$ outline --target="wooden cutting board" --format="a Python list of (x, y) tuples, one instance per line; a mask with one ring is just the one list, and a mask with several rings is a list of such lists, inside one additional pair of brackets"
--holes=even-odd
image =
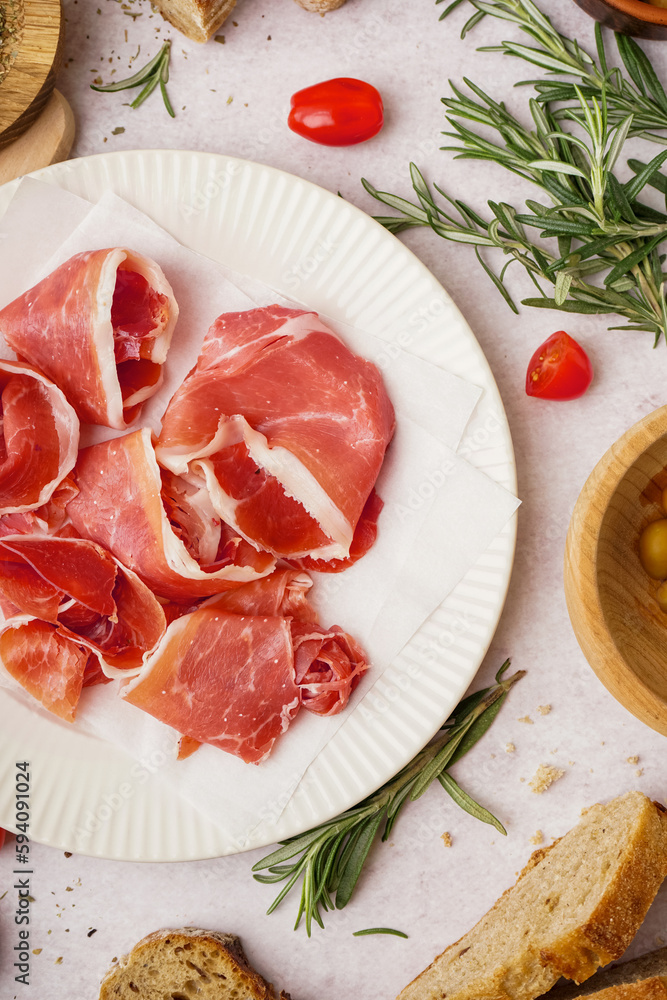
[(0, 86), (0, 150), (12, 142), (35, 122), (48, 103), (55, 86), (55, 76), (62, 58), (63, 22), (60, 0), (22, 0), (24, 11), (24, 26), (20, 34), (16, 58)]
[(68, 102), (56, 89), (50, 97), (46, 106), (37, 120), (28, 130), (8, 146), (0, 150), (0, 185), (19, 176), (63, 160), (68, 157), (74, 139), (75, 129), (74, 117)]

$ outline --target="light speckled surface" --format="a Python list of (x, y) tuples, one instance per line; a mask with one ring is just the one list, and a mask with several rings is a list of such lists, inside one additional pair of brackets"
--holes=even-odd
[[(569, 516), (583, 481), (606, 448), (637, 419), (664, 402), (664, 345), (653, 353), (649, 334), (606, 333), (603, 319), (551, 317), (525, 310), (517, 318), (506, 309), (466, 248), (441, 242), (430, 233), (412, 233), (405, 240), (449, 290), (477, 334), (498, 381), (514, 435), (522, 505), (515, 569), (504, 616), (478, 681), (488, 681), (506, 654), (528, 672), (482, 745), (456, 768), (456, 778), (502, 817), (510, 832), (507, 840), (454, 809), (438, 788), (405, 811), (389, 844), (375, 850), (354, 901), (308, 941), (302, 931), (293, 933), (294, 901), (266, 918), (272, 888), (254, 883), (249, 869), (262, 853), (177, 865), (137, 865), (63, 856), (61, 852), (33, 845), (31, 948), (43, 949), (32, 960), (32, 986), (13, 985), (14, 893), (10, 876), (11, 851), (0, 854), (0, 919), (0, 997), (91, 1000), (107, 963), (157, 927), (194, 924), (240, 934), (251, 961), (299, 1000), (389, 1000), (446, 945), (470, 927), (514, 877), (533, 847), (529, 840), (539, 828), (548, 842), (574, 824), (582, 807), (634, 787), (665, 799), (665, 740), (633, 719), (606, 693), (588, 667), (570, 630), (562, 589), (562, 555)], [(128, 8), (143, 15), (134, 21), (115, 0), (66, 0), (68, 62), (57, 83), (74, 107), (78, 128), (75, 155), (125, 148), (167, 147), (215, 150), (265, 162), (301, 175), (373, 211), (358, 182), (363, 174), (379, 187), (407, 194), (406, 165), (413, 157), (428, 175), (481, 209), (487, 196), (513, 201), (529, 195), (529, 187), (495, 167), (453, 161), (438, 149), (447, 79), (468, 75), (517, 107), (525, 94), (509, 89), (523, 67), (497, 55), (474, 54), (474, 47), (512, 33), (497, 23), (485, 23), (464, 43), (457, 38), (462, 12), (440, 25), (432, 0), (353, 0), (324, 19), (305, 12), (290, 0), (240, 0), (233, 20), (223, 27), (225, 42), (199, 47), (175, 36), (170, 92), (179, 117), (172, 123), (156, 96), (136, 112), (122, 106), (128, 95), (97, 95), (87, 89), (112, 50), (121, 76), (140, 41), (142, 61), (156, 50), (155, 28), (163, 38), (170, 32), (144, 1)], [(290, 133), (284, 125), (291, 92), (334, 75), (361, 76), (377, 85), (385, 97), (387, 125), (372, 143), (345, 150), (312, 146)], [(561, 405), (530, 400), (522, 392), (525, 369), (532, 350), (561, 324), (581, 340), (593, 358), (597, 380), (583, 400)], [(635, 954), (667, 940), (667, 891), (662, 891), (632, 949)], [(557, 23), (590, 44), (593, 24), (570, 0), (551, 0), (547, 8)], [(541, 796), (527, 786), (541, 762), (564, 768), (565, 776)], [(352, 930), (380, 924), (400, 928), (411, 936), (352, 938)], [(667, 48), (656, 42), (648, 48), (656, 66), (667, 71)], [(513, 287), (518, 298), (528, 288), (517, 271)], [(445, 849), (440, 834), (450, 831), (453, 845)], [(539, 705), (552, 705), (550, 714), (540, 715)]]

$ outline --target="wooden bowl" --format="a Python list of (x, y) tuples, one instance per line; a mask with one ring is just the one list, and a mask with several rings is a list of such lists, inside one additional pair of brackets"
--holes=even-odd
[(667, 406), (663, 406), (634, 425), (608, 450), (588, 478), (574, 508), (566, 542), (565, 563), (565, 593), (571, 622), (580, 647), (602, 683), (625, 708), (655, 730), (667, 736), (667, 614), (659, 609), (654, 596), (660, 583), (649, 578), (638, 559), (639, 537), (645, 525), (666, 515), (661, 506), (661, 492), (667, 485)]
[(56, 75), (62, 58), (63, 42), (63, 20), (60, 0), (24, 0), (25, 22), (16, 58), (9, 72), (0, 85), (0, 150), (12, 142), (35, 122), (47, 104), (54, 90)]
[(642, 0), (574, 0), (578, 5), (597, 20), (616, 31), (650, 39), (667, 39), (667, 9), (654, 6)]

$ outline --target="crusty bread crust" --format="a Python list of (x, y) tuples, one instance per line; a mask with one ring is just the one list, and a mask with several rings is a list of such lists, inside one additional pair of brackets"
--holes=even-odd
[(235, 6), (236, 0), (151, 0), (162, 16), (188, 37), (195, 41), (203, 43), (209, 40), (220, 27)]
[(347, 0), (295, 0), (299, 5), (306, 10), (322, 14), (332, 11), (341, 7)]
[(667, 996), (667, 978), (661, 977), (654, 977), (629, 984), (619, 984), (586, 996), (583, 1000), (665, 1000)]
[[(134, 1000), (134, 991), (129, 992), (126, 984), (166, 947), (173, 948), (175, 953), (184, 952), (187, 960), (188, 949), (195, 945), (209, 948), (226, 958), (230, 964), (230, 972), (233, 977), (233, 985), (238, 991), (239, 1000), (290, 1000), (289, 994), (281, 992), (278, 996), (272, 985), (250, 967), (238, 936), (192, 927), (183, 927), (176, 929), (161, 929), (148, 935), (138, 942), (135, 947), (107, 972), (101, 983), (99, 1000)], [(192, 973), (187, 967), (184, 960), (184, 979), (192, 979)], [(176, 991), (183, 987), (183, 983), (171, 982), (168, 987)]]
[(613, 986), (625, 984), (633, 984), (642, 980), (657, 977), (667, 977), (667, 946), (629, 961), (614, 965), (595, 974), (584, 986), (564, 981), (560, 982), (549, 992), (547, 1000), (576, 1000), (584, 997), (595, 991), (599, 992)]
[[(477, 1000), (533, 1000), (549, 990), (561, 976), (582, 982), (602, 966), (620, 957), (634, 936), (667, 872), (667, 814), (664, 808), (637, 792), (631, 792), (607, 806), (594, 806), (588, 822), (604, 823), (608, 809), (619, 803), (628, 803), (635, 811), (632, 835), (626, 844), (620, 841), (616, 866), (598, 901), (581, 925), (571, 929), (557, 927), (538, 945), (531, 920), (537, 913), (525, 912), (525, 937), (521, 949), (504, 964), (485, 963), (481, 974), (478, 961), (467, 980), (463, 977), (458, 962), (473, 945), (477, 955), (484, 947), (478, 927), (487, 941), (492, 932), (502, 939), (507, 910), (517, 889), (528, 877), (540, 898), (541, 917), (558, 903), (559, 893), (550, 883), (550, 864), (544, 864), (556, 849), (562, 858), (574, 843), (582, 845), (578, 826), (552, 845), (535, 851), (520, 874), (515, 885), (506, 890), (489, 912), (475, 927), (436, 958), (433, 963), (400, 993), (398, 1000)], [(448, 972), (456, 963), (458, 985), (450, 986)], [(626, 831), (616, 831), (617, 839)]]

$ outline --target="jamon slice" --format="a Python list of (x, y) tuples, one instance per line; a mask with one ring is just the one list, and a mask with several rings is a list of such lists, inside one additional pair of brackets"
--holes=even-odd
[(291, 565), (305, 570), (332, 573), (342, 572), (360, 559), (372, 546), (376, 541), (378, 530), (378, 520), (384, 505), (377, 492), (373, 489), (365, 505), (360, 518), (357, 523), (348, 556), (344, 559), (323, 560), (308, 556), (298, 559), (284, 560)]
[(173, 621), (158, 648), (146, 662), (140, 674), (123, 688), (122, 697), (190, 738), (186, 746), (192, 746), (192, 740), (210, 744), (251, 763), (259, 763), (269, 754), (276, 740), (287, 728), (299, 709), (300, 694), (294, 680), (294, 666), (289, 622), (285, 618), (235, 615), (212, 609), (202, 609)]
[(337, 714), (345, 708), (352, 692), (369, 666), (364, 651), (354, 639), (337, 626), (327, 630), (316, 624), (292, 621), (291, 628), (294, 650), (296, 682), (301, 691), (303, 707), (318, 715), (329, 716)]
[(293, 559), (347, 560), (356, 527), (373, 488), (394, 430), (394, 411), (376, 366), (352, 353), (313, 313), (272, 306), (219, 317), (208, 331), (198, 362), (172, 399), (166, 411), (156, 452), (159, 463), (179, 476), (189, 472), (207, 484), (215, 510), (246, 539), (277, 556)]
[(196, 488), (197, 507), (187, 518), (183, 512), (187, 496), (186, 485), (175, 495), (166, 493), (153, 448), (150, 429), (143, 429), (81, 451), (75, 472), (79, 493), (66, 507), (72, 523), (81, 536), (92, 539), (111, 551), (122, 563), (136, 572), (153, 591), (175, 602), (191, 603), (194, 598), (206, 597), (268, 575), (275, 566), (275, 559), (267, 553), (260, 553), (227, 526), (221, 526), (215, 512), (209, 507), (210, 532), (217, 523), (218, 541), (208, 554), (215, 561), (203, 566), (197, 559), (200, 542), (188, 535), (188, 524), (201, 523), (206, 497)]
[[(29, 616), (39, 620), (23, 625), (22, 632), (27, 637), (35, 628), (40, 636), (44, 635), (43, 622), (54, 626), (59, 636), (77, 646), (84, 647), (95, 652), (104, 670), (138, 670), (145, 654), (155, 647), (165, 631), (166, 621), (162, 608), (152, 593), (135, 574), (123, 567), (106, 551), (94, 543), (84, 539), (31, 536), (6, 536), (0, 539), (0, 603), (6, 616), (16, 615)], [(40, 661), (42, 654), (33, 649), (30, 655)], [(29, 639), (35, 649), (40, 645), (36, 639)]]
[(0, 331), (17, 354), (38, 368), (62, 389), (82, 421), (123, 430), (136, 418), (144, 401), (157, 390), (179, 310), (170, 285), (159, 266), (148, 258), (127, 249), (112, 248), (77, 254), (28, 291), (0, 311)]
[(67, 505), (78, 491), (71, 474), (58, 484), (48, 501), (35, 509), (21, 513), (9, 513), (0, 516), (0, 537), (7, 535), (20, 534), (55, 535), (66, 537), (79, 537), (70, 523), (66, 510)]
[(20, 362), (0, 358), (0, 516), (28, 512), (47, 503), (60, 483), (74, 467), (78, 450), (79, 432), (79, 419), (60, 389), (34, 368)]
[(91, 654), (59, 634), (55, 626), (44, 622), (17, 618), (10, 621), (0, 633), (0, 658), (7, 671), (30, 694), (48, 710), (68, 722), (73, 722), (84, 681), (86, 665)]
[(308, 599), (308, 593), (312, 585), (312, 580), (306, 573), (291, 569), (277, 569), (271, 575), (208, 599), (202, 606), (209, 608), (216, 608), (236, 614), (278, 616), (290, 618), (304, 622), (315, 622), (318, 618)]

